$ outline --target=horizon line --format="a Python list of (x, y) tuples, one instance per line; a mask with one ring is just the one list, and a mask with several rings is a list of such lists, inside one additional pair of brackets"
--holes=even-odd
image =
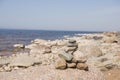
[[(38, 31), (41, 30), (41, 31), (68, 31), (68, 32), (75, 31), (75, 32), (109, 32), (109, 31), (91, 31), (92, 30), (88, 31), (88, 30), (57, 30), (57, 29), (23, 29), (21, 28), (21, 29), (16, 29), (16, 28), (0, 28), (0, 30), (35, 30)], [(111, 32), (111, 31), (110, 31)], [(117, 32), (118, 32), (118, 31)]]

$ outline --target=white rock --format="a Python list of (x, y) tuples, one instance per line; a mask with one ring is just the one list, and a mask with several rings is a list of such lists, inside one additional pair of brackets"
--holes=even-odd
[(15, 48), (25, 48), (25, 45), (23, 44), (16, 44), (12, 46)]

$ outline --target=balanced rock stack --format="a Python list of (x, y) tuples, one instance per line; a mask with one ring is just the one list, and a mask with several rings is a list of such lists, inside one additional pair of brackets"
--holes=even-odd
[(59, 58), (56, 62), (55, 67), (56, 69), (60, 69), (73, 68), (77, 68), (81, 70), (88, 70), (88, 66), (89, 65), (85, 64), (85, 60), (84, 62), (80, 62), (76, 60), (75, 59), (73, 55), (73, 53), (77, 50), (78, 46), (78, 43), (77, 45), (76, 40), (72, 40), (74, 39), (70, 40), (69, 41), (67, 45), (67, 49), (66, 50), (61, 52), (61, 53), (58, 54)]
[(78, 47), (78, 43), (77, 45), (76, 40), (72, 39), (70, 39), (67, 45), (67, 47), (65, 51), (66, 53), (73, 54), (76, 50)]

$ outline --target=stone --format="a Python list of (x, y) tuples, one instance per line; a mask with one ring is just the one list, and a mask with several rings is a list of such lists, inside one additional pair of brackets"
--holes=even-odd
[(36, 39), (30, 42), (32, 43), (44, 45), (47, 41), (42, 39)]
[(67, 47), (78, 47), (78, 44), (76, 43), (69, 43), (68, 42)]
[(3, 67), (0, 67), (0, 72), (3, 72), (4, 71)]
[(67, 67), (70, 68), (75, 68), (76, 67), (76, 63), (67, 63)]
[(108, 64), (104, 66), (108, 69), (111, 69), (117, 67), (117, 65), (113, 64)]
[(71, 40), (70, 38), (69, 43), (76, 43), (76, 40), (72, 39)]
[(68, 51), (65, 53), (72, 54), (73, 56), (74, 51)]
[(63, 59), (61, 58), (57, 60), (55, 64), (55, 68), (58, 69), (65, 69), (67, 65), (66, 66), (66, 61)]
[(88, 70), (88, 65), (84, 63), (78, 63), (77, 65), (77, 69), (84, 70)]
[(71, 61), (73, 63), (77, 63), (77, 61), (74, 57)]
[(79, 52), (80, 51), (85, 55), (88, 57), (98, 57), (103, 55), (103, 54), (100, 48), (98, 47), (100, 46), (88, 45), (82, 45), (84, 46), (79, 46), (78, 50), (79, 48)]
[[(13, 58), (10, 63), (10, 66), (14, 66), (23, 67), (27, 67), (31, 66), (36, 63), (38, 63), (38, 60), (37, 62), (35, 58), (30, 56), (26, 53), (24, 54), (22, 54)], [(40, 62), (40, 61), (39, 60), (39, 62)]]
[(103, 38), (103, 42), (108, 43), (117, 43), (118, 41), (117, 37), (115, 36), (110, 37), (106, 36)]
[(78, 50), (74, 52), (73, 55), (73, 59), (80, 63), (85, 63), (87, 60), (86, 56), (84, 55), (86, 54), (84, 54)]
[(46, 48), (44, 52), (45, 53), (51, 53), (51, 49), (50, 48)]
[(102, 40), (104, 38), (101, 36), (93, 36), (93, 39), (96, 40)]
[(34, 64), (33, 60), (34, 62), (34, 59), (32, 58), (27, 56), (23, 56), (21, 57), (17, 57), (12, 60), (10, 64), (12, 66), (17, 66), (24, 67), (28, 67)]
[(10, 63), (11, 59), (7, 57), (3, 57), (1, 58), (0, 59), (0, 66), (2, 66)]
[(110, 69), (119, 68), (120, 66), (120, 56), (115, 55), (117, 54), (112, 53), (108, 53), (104, 55), (99, 57), (93, 57), (95, 58), (92, 57), (87, 60), (87, 64), (90, 64), (88, 65), (92, 64), (99, 69), (103, 71), (110, 70)]
[(14, 66), (14, 70), (18, 70), (20, 68), (16, 66), (15, 68)]
[(10, 66), (7, 66), (3, 67), (5, 71), (11, 71), (11, 70)]
[(116, 35), (118, 37), (120, 37), (120, 32), (117, 32)]
[(23, 44), (16, 44), (12, 46), (15, 48), (20, 48), (24, 49), (25, 47), (25, 45)]
[(117, 32), (104, 32), (103, 34), (106, 36), (110, 37), (115, 36), (117, 36)]
[(64, 52), (61, 53), (57, 55), (61, 58), (62, 58), (67, 61), (71, 61), (73, 57), (71, 54)]
[(72, 51), (74, 51), (78, 48), (76, 47), (68, 47), (64, 50), (67, 52)]

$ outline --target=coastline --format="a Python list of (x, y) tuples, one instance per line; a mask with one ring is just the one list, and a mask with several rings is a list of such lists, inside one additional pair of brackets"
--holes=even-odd
[[(12, 52), (13, 54), (14, 50), (13, 45), (16, 44), (22, 44), (26, 45), (30, 44), (32, 40), (37, 39), (53, 40), (60, 39), (64, 39), (66, 35), (67, 38), (68, 37), (72, 37), (76, 35), (74, 34), (81, 34), (79, 35), (83, 34), (96, 33), (100, 33), (96, 31), (60, 31), (54, 30), (56, 31), (52, 30), (26, 30), (10, 29), (0, 29), (0, 55), (2, 56), (7, 55), (11, 55)], [(9, 52), (10, 54), (8, 54)]]
[[(26, 45), (22, 44), (15, 44), (14, 47), (16, 49), (16, 53), (11, 55), (12, 56), (4, 57), (4, 56), (0, 58), (0, 78), (3, 80), (12, 80), (15, 78), (17, 78), (17, 80), (23, 79), (28, 80), (32, 80), (33, 78), (30, 79), (30, 75), (32, 75), (29, 71), (32, 71), (33, 73), (38, 73), (42, 75), (40, 76), (36, 74), (33, 75), (34, 76), (38, 76), (33, 79), (40, 80), (38, 79), (45, 80), (57, 80), (61, 79), (66, 80), (70, 80), (71, 77), (74, 80), (79, 80), (80, 78), (84, 80), (89, 80), (90, 78), (93, 80), (107, 80), (104, 75), (103, 73), (110, 70), (118, 69), (119, 72), (120, 70), (119, 71), (120, 65), (120, 34), (117, 32), (106, 32), (102, 33), (88, 34), (81, 36), (65, 37), (65, 39), (48, 40), (38, 39), (31, 41), (31, 44)], [(63, 64), (62, 63), (57, 65), (57, 66), (62, 65), (62, 67), (59, 67), (57, 71), (57, 69), (55, 69), (55, 64), (60, 57), (57, 55), (63, 53), (63, 51), (64, 51), (72, 55), (75, 59), (84, 65), (85, 64), (87, 64), (89, 70), (84, 72), (84, 68), (82, 68), (83, 70), (79, 70), (77, 66), (77, 68), (69, 68), (68, 66), (63, 69)], [(77, 46), (78, 47), (74, 49), (75, 45), (69, 45), (71, 47), (68, 47), (68, 41), (69, 42), (76, 42)], [(16, 73), (14, 72), (19, 72), (23, 73), (20, 75), (24, 77), (22, 78), (18, 77), (19, 75), (20, 74), (16, 74), (16, 76), (14, 76), (12, 75)], [(24, 49), (30, 49), (30, 52), (24, 52)], [(12, 76), (8, 77), (1, 77), (7, 75), (9, 74)], [(68, 77), (63, 75), (67, 74), (70, 76)], [(45, 72), (45, 74), (40, 73), (41, 71)], [(23, 52), (18, 51), (20, 50), (23, 50)], [(27, 77), (26, 77), (22, 75), (27, 75)], [(81, 61), (86, 61), (84, 62), (80, 62)], [(65, 62), (67, 65), (69, 64)], [(79, 75), (81, 72), (81, 76)], [(74, 75), (74, 79), (72, 76)], [(88, 74), (88, 76), (85, 75)], [(71, 73), (72, 73), (74, 74), (70, 74)], [(21, 61), (22, 59), (22, 63)], [(49, 73), (49, 77), (48, 75)]]

